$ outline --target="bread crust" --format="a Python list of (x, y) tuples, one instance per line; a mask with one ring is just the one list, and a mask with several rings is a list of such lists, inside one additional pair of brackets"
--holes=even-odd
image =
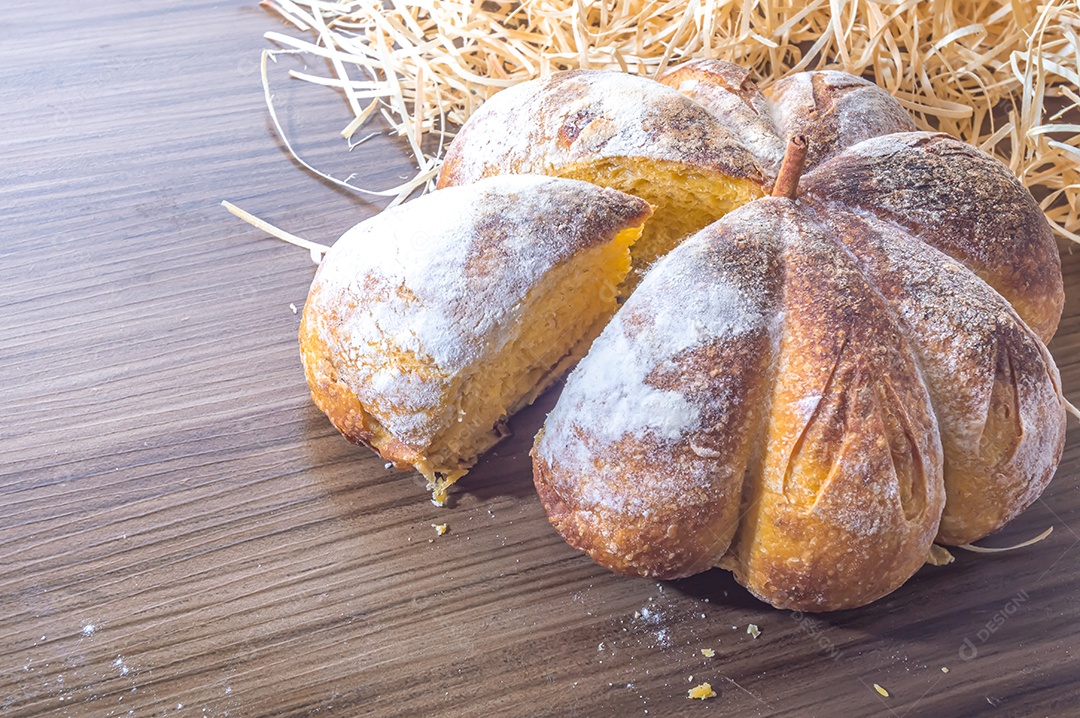
[(930, 245), (964, 264), (1008, 300), (1026, 322), (1046, 344), (1053, 337), (1063, 309), (1064, 295), (1058, 249), (1048, 222), (1030, 193), (994, 158), (944, 134), (913, 132), (878, 137), (861, 142), (802, 178), (803, 192), (833, 206), (859, 209), (896, 223)]
[(924, 563), (937, 530), (944, 499), (941, 450), (935, 416), (908, 340), (858, 267), (804, 208), (786, 200), (772, 200), (754, 213), (777, 213), (782, 219), (784, 250), (784, 320), (759, 475), (750, 474), (745, 513), (734, 552), (736, 577), (754, 593), (780, 607), (812, 611), (835, 610), (863, 605), (896, 589)]
[(771, 179), (775, 178), (788, 142), (795, 136), (805, 136), (809, 145), (804, 167), (809, 170), (854, 144), (872, 137), (916, 129), (911, 117), (889, 93), (871, 82), (848, 73), (824, 70), (795, 73), (778, 81), (763, 93), (752, 80), (749, 71), (735, 64), (717, 60), (699, 59), (680, 64), (660, 75), (656, 80), (681, 92), (705, 107), (753, 152)]
[(844, 72), (824, 70), (796, 73), (778, 81), (766, 91), (775, 121), (785, 145), (795, 135), (804, 135), (809, 143), (806, 166), (808, 170), (863, 140), (894, 133), (915, 131), (916, 127), (910, 116), (887, 91), (864, 79)]
[(769, 177), (775, 177), (784, 155), (786, 139), (776, 125), (767, 99), (750, 77), (748, 70), (736, 64), (716, 60), (698, 59), (686, 62), (669, 69), (657, 77), (657, 81), (674, 89), (703, 106), (753, 153)]
[[(554, 525), (570, 542), (614, 570), (662, 578), (681, 576), (720, 563), (735, 521), (740, 527), (726, 563), (752, 592), (777, 606), (817, 611), (859, 606), (896, 589), (924, 563), (937, 530), (944, 501), (942, 455), (934, 414), (908, 341), (851, 259), (830, 240), (805, 209), (788, 199), (765, 199), (741, 208), (687, 241), (655, 267), (569, 379), (563, 395), (534, 446), (534, 479)], [(737, 331), (722, 323), (697, 328), (697, 344), (659, 353), (647, 380), (655, 390), (665, 391), (698, 408), (693, 421), (671, 436), (648, 431), (614, 434), (594, 427), (598, 407), (588, 397), (608, 367), (598, 356), (621, 346), (619, 335), (634, 327), (633, 341), (643, 341), (642, 332), (670, 322), (678, 311), (691, 315), (738, 313)], [(619, 411), (646, 414), (659, 403), (647, 393), (603, 385), (605, 396), (624, 392), (632, 401), (618, 404)], [(690, 309), (675, 287), (709, 305)], [(708, 447), (705, 457), (693, 449)]]
[(780, 267), (776, 247), (749, 233), (724, 242), (698, 241), (675, 250), (659, 263), (599, 337), (589, 355), (569, 377), (559, 401), (536, 440), (533, 451), (535, 485), (551, 521), (567, 541), (614, 571), (666, 579), (694, 574), (715, 565), (727, 551), (738, 524), (742, 486), (767, 398), (769, 369), (779, 312)]
[(448, 150), (439, 175), (438, 187), (467, 184), (488, 176), (508, 173), (557, 175), (572, 168), (604, 158), (629, 158), (671, 163), (709, 173), (762, 183), (765, 176), (750, 152), (708, 111), (679, 93), (649, 79), (617, 72), (579, 70), (554, 73), (551, 77), (525, 82), (497, 93), (470, 117)]
[(912, 236), (894, 223), (818, 204), (813, 208), (817, 221), (835, 233), (888, 305), (914, 348), (938, 418), (944, 454), (944, 476), (947, 498), (937, 542), (955, 546), (970, 543), (994, 532), (1032, 503), (1042, 492), (1052, 477), (1064, 447), (1066, 417), (1057, 368), (1045, 346), (1002, 296), (958, 262)]

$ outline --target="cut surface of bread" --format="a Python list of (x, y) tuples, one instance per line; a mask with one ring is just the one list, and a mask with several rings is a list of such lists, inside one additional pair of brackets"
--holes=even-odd
[(584, 351), (617, 307), (616, 290), (630, 268), (629, 250), (651, 211), (646, 201), (575, 180), (533, 176), (506, 176), (431, 195), (383, 213), (351, 229), (327, 254), (314, 280), (301, 323), (300, 346), (314, 402), (349, 440), (368, 445), (401, 469), (412, 465), (427, 478), (438, 503), (446, 499), (446, 488), (466, 472), (480, 454), (500, 438), (503, 419), (532, 400)]
[(756, 183), (694, 168), (683, 164), (659, 160), (620, 158), (605, 159), (565, 167), (555, 172), (558, 176), (580, 180), (628, 193), (646, 200), (654, 209), (654, 214), (646, 224), (641, 239), (632, 246), (633, 272), (628, 277), (622, 293), (627, 295), (636, 286), (652, 264), (677, 246), (684, 239), (744, 204), (762, 196), (761, 186)]

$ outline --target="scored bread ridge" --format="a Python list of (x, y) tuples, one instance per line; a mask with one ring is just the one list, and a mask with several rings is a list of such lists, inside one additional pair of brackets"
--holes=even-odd
[[(748, 475), (744, 514), (732, 553), (735, 577), (753, 593), (779, 607), (818, 611), (861, 606), (895, 590), (923, 565), (938, 529), (945, 496), (942, 475), (942, 453), (937, 423), (912, 347), (888, 307), (852, 259), (806, 209), (789, 200), (774, 200), (761, 211), (778, 215), (778, 240), (784, 243), (784, 330), (776, 358), (771, 399), (757, 471)], [(753, 217), (742, 216), (739, 221), (749, 224)]]
[(780, 266), (776, 247), (752, 233), (730, 243), (691, 240), (659, 261), (594, 344), (589, 354), (569, 376), (559, 400), (536, 439), (533, 451), (535, 485), (552, 523), (569, 543), (612, 570), (661, 578), (683, 577), (709, 568), (725, 553), (738, 522), (741, 487), (764, 400), (772, 346), (778, 339)]
[(987, 154), (941, 133), (913, 132), (876, 137), (854, 145), (802, 178), (801, 191), (837, 207), (857, 208), (900, 225), (926, 243), (959, 260), (1008, 300), (1022, 318), (1046, 344), (1056, 331), (1064, 303), (1060, 258), (1051, 228), (1037, 202), (1002, 163)]
[(772, 116), (768, 101), (752, 80), (748, 70), (733, 63), (710, 60), (691, 60), (668, 70), (657, 77), (657, 81), (688, 97), (704, 107), (752, 152), (769, 175), (775, 175), (782, 160), (786, 144)]
[(1053, 476), (1064, 445), (1066, 415), (1057, 368), (1045, 346), (1002, 296), (954, 259), (915, 238), (896, 225), (863, 212), (837, 211), (806, 197), (818, 221), (838, 237), (875, 288), (889, 304), (914, 347), (937, 415), (944, 454), (944, 476), (947, 498), (937, 542), (953, 545), (969, 544), (1000, 528), (1037, 498)]
[(556, 73), (547, 78), (528, 81), (498, 92), (473, 114), (448, 149), (439, 177), (438, 187), (466, 184), (494, 174), (513, 173), (557, 174), (561, 169), (604, 158), (637, 158), (669, 162), (760, 184), (765, 179), (752, 154), (706, 109), (681, 94), (652, 80), (619, 72), (576, 70)]
[[(550, 272), (586, 250), (611, 242), (619, 232), (642, 224), (651, 212), (647, 203), (629, 195), (577, 181), (535, 176), (502, 176), (465, 187), (433, 193), (370, 218), (350, 230), (328, 251), (316, 275), (302, 317), (300, 337), (302, 356), (314, 400), (343, 434), (354, 442), (370, 444), (392, 461), (408, 464), (423, 460), (426, 449), (440, 431), (456, 420), (456, 398), (446, 392), (484, 360), (501, 353), (528, 319), (522, 316), (523, 300)], [(373, 426), (391, 436), (374, 437)], [(520, 387), (523, 397), (532, 387)]]
[(854, 144), (873, 137), (916, 130), (915, 123), (908, 113), (890, 93), (868, 80), (841, 71), (821, 70), (794, 74), (776, 82), (765, 92), (784, 143), (800, 133), (806, 137), (808, 146), (806, 168), (810, 169)]
[(796, 73), (778, 81), (763, 93), (751, 79), (749, 71), (736, 64), (716, 60), (701, 59), (689, 61), (668, 70), (656, 79), (696, 101), (707, 109), (752, 151), (770, 178), (775, 177), (788, 142), (798, 134), (809, 140), (804, 169), (810, 169), (853, 144), (875, 136), (915, 130), (915, 124), (904, 108), (886, 91), (870, 81), (844, 72), (825, 70)]

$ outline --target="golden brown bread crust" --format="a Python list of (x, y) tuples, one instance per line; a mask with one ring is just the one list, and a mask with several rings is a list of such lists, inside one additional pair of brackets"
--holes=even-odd
[(669, 271), (652, 272), (594, 344), (597, 349), (573, 372), (533, 449), (535, 485), (552, 523), (568, 542), (615, 571), (666, 579), (690, 575), (714, 566), (726, 552), (738, 523), (742, 485), (766, 404), (769, 369), (778, 311), (780, 272), (777, 248), (754, 234), (725, 242), (691, 244), (660, 261)]
[(814, 611), (835, 610), (863, 605), (896, 589), (924, 563), (937, 530), (944, 498), (937, 424), (910, 345), (884, 304), (855, 265), (807, 213), (791, 201), (775, 200), (757, 212), (782, 214), (784, 220), (784, 330), (779, 349), (760, 475), (749, 474), (746, 508), (734, 552), (735, 577), (752, 592), (779, 607)]
[(847, 73), (832, 71), (813, 71), (796, 73), (778, 81), (763, 94), (749, 76), (749, 71), (735, 64), (716, 60), (700, 59), (686, 62), (661, 74), (656, 80), (683, 93), (706, 108), (753, 152), (770, 177), (775, 177), (787, 143), (797, 135), (805, 136), (809, 146), (804, 167), (808, 170), (852, 145), (872, 137), (916, 129), (911, 117), (889, 93), (869, 81)]
[(716, 60), (698, 59), (683, 63), (666, 71), (657, 77), (657, 81), (676, 90), (704, 107), (754, 154), (769, 177), (775, 176), (783, 156), (786, 143), (772, 116), (768, 101), (750, 77), (749, 71), (736, 64)]
[[(646, 202), (628, 195), (576, 181), (542, 177), (506, 176), (446, 192), (435, 193), (375, 216), (350, 230), (328, 252), (315, 276), (303, 314), (299, 338), (303, 363), (314, 402), (349, 440), (368, 445), (400, 467), (414, 465), (426, 475), (446, 467), (426, 467), (427, 452), (448, 427), (459, 420), (455, 405), (476, 367), (507, 346), (524, 319), (520, 316), (523, 299), (552, 270), (586, 249), (608, 243), (623, 229), (641, 225), (652, 212)], [(531, 387), (521, 387), (522, 397)]]
[(488, 176), (507, 173), (560, 175), (563, 171), (604, 158), (625, 157), (671, 163), (725, 176), (763, 183), (764, 177), (751, 154), (707, 110), (677, 92), (645, 78), (616, 72), (579, 70), (554, 73), (550, 78), (528, 81), (499, 92), (472, 115), (448, 149), (438, 180), (439, 188), (466, 184)]
[(857, 144), (804, 177), (801, 183), (802, 191), (833, 205), (860, 209), (899, 224), (923, 241), (963, 263), (1007, 299), (1045, 344), (1053, 337), (1061, 314), (1064, 298), (1058, 250), (1047, 220), (1029, 192), (995, 159), (946, 135), (918, 132), (883, 136)]
[[(306, 312), (302, 315), (299, 337), (302, 362), (313, 401), (342, 435), (352, 443), (367, 446), (399, 468), (407, 468), (423, 457), (420, 453), (392, 437), (380, 437), (383, 430), (375, 418), (364, 410), (363, 404), (340, 378), (334, 366), (332, 350), (315, 329), (315, 321), (309, 319), (310, 315)], [(323, 306), (322, 298), (309, 295), (308, 302), (316, 306)], [(346, 315), (355, 308), (341, 307), (341, 315)]]
[(937, 542), (953, 545), (968, 544), (994, 532), (1033, 502), (1051, 480), (1063, 450), (1066, 418), (1057, 369), (1045, 346), (1002, 296), (950, 257), (914, 238), (893, 223), (820, 205), (814, 207), (816, 220), (834, 232), (893, 311), (916, 352), (938, 418), (944, 454), (944, 476), (947, 498)]
[(910, 116), (888, 92), (865, 79), (843, 72), (823, 70), (793, 74), (776, 82), (766, 91), (781, 137), (785, 143), (798, 134), (805, 136), (809, 145), (806, 166), (808, 170), (853, 145), (866, 139), (894, 133), (915, 131), (916, 127)]
[[(728, 548), (735, 522), (741, 527), (733, 552), (736, 575), (754, 593), (777, 605), (805, 610), (831, 610), (865, 603), (895, 589), (924, 562), (937, 529), (944, 497), (936, 422), (907, 342), (855, 266), (792, 200), (767, 198), (736, 211), (677, 248), (648, 275), (570, 378), (534, 447), (534, 479), (553, 523), (569, 542), (615, 570), (663, 578), (686, 575), (718, 563)], [(632, 378), (634, 362), (648, 359), (644, 390), (630, 379), (611, 381), (608, 354), (625, 356), (643, 343), (658, 347), (656, 353), (628, 360)], [(657, 426), (612, 427), (614, 411)], [(691, 411), (669, 417), (665, 404), (690, 406)]]

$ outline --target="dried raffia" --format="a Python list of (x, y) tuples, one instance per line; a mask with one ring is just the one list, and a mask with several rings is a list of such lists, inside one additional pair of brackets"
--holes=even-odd
[[(894, 94), (923, 128), (945, 131), (998, 156), (1040, 199), (1058, 233), (1080, 242), (1080, 90), (1080, 0), (719, 0), (363, 0), (355, 2), (264, 0), (262, 5), (283, 17), (295, 29), (312, 34), (312, 41), (277, 31), (265, 36), (280, 49), (265, 52), (271, 61), (280, 53), (299, 53), (326, 59), (329, 76), (292, 72), (294, 77), (343, 90), (356, 118), (342, 132), (348, 140), (378, 111), (410, 145), (417, 159), (417, 176), (398, 187), (372, 193), (401, 200), (433, 179), (446, 141), (482, 102), (505, 87), (562, 69), (584, 68), (618, 70), (653, 77), (670, 65), (690, 58), (707, 57), (733, 61), (750, 69), (763, 87), (792, 72), (832, 67), (871, 78)], [(267, 102), (274, 117), (272, 94), (267, 86)], [(343, 180), (328, 179), (367, 192)]]
[(1051, 526), (1037, 536), (1033, 538), (1011, 546), (1005, 547), (993, 548), (977, 546), (970, 544), (965, 544), (957, 547), (975, 553), (984, 553), (984, 554), (1008, 552), (1028, 547), (1045, 539), (1052, 533), (1053, 527)]
[(320, 264), (329, 247), (294, 235), (283, 230), (257, 217), (227, 201), (222, 201), (221, 205), (227, 209), (230, 213), (257, 228), (283, 241), (308, 250), (314, 264)]
[[(988, 554), (1005, 553), (1025, 548), (1040, 542), (1049, 537), (1053, 530), (1052, 525), (1037, 536), (1014, 545), (1005, 547), (984, 547), (967, 544), (955, 546), (957, 548), (975, 553)], [(952, 563), (955, 559), (951, 552), (943, 546), (932, 543), (926, 563), (935, 566), (943, 566)]]

